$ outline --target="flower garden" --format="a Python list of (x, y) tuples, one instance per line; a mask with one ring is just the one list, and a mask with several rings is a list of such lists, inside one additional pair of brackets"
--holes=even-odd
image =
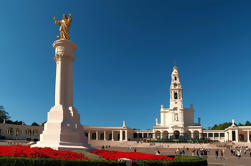
[(73, 166), (79, 165), (83, 166), (87, 165), (94, 166), (107, 166), (105, 165), (114, 166), (124, 166), (127, 164), (124, 162), (117, 161), (118, 159), (125, 158), (129, 159), (132, 161), (130, 165), (157, 165), (161, 166), (168, 165), (207, 165), (207, 161), (200, 158), (195, 159), (195, 158), (187, 160), (179, 158), (173, 157), (169, 157), (162, 155), (156, 155), (148, 154), (137, 152), (127, 152), (111, 151), (101, 150), (97, 149), (91, 152), (92, 155), (97, 155), (102, 157), (102, 160), (98, 160), (88, 157), (84, 154), (70, 151), (54, 150), (50, 148), (32, 148), (28, 146), (13, 145), (11, 146), (0, 146), (0, 166), (4, 165), (5, 166), (33, 165), (39, 166), (62, 165), (75, 165)]

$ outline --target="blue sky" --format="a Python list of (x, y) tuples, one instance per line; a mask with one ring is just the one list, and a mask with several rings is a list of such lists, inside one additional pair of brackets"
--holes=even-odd
[(71, 40), (77, 44), (76, 59), (74, 63), (74, 104), (81, 116), (81, 123), (85, 125), (106, 126), (120, 126), (125, 119), (128, 126), (133, 128), (150, 129), (159, 115), (160, 104), (169, 105), (169, 97), (170, 75), (175, 61), (179, 68), (183, 89), (184, 106), (188, 107), (192, 103), (195, 109), (195, 121), (199, 115), (205, 128), (216, 123), (231, 121), (233, 117), (238, 122), (251, 121), (251, 20), (251, 1), (239, 0), (190, 0), (167, 1), (161, 0), (148, 1), (144, 0), (111, 0), (59, 1), (38, 1), (28, 0), (18, 1), (1, 1), (0, 12), (1, 17), (0, 38), (0, 104), (6, 108), (13, 120), (24, 120), (28, 125), (34, 121), (39, 122), (45, 122), (47, 113), (54, 104), (54, 92), (55, 72), (54, 51), (52, 44), (58, 34), (58, 27), (54, 23), (52, 17), (61, 18), (63, 13), (72, 13), (72, 22), (70, 32)]

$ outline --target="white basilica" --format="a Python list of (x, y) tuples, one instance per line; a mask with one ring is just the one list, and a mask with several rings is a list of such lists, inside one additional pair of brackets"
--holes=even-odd
[(183, 105), (183, 91), (177, 66), (173, 66), (173, 71), (171, 75), (170, 96), (170, 104), (169, 108), (164, 108), (164, 105), (161, 105), (160, 112), (160, 122), (158, 122), (158, 118), (156, 118), (156, 126), (153, 126), (153, 134), (154, 132), (153, 138), (158, 139), (166, 139), (170, 138), (175, 139), (189, 139), (193, 138), (200, 139), (202, 135), (202, 127), (200, 124), (200, 119), (198, 119), (198, 123), (194, 123), (194, 111), (193, 106), (191, 103), (190, 108), (184, 108)]

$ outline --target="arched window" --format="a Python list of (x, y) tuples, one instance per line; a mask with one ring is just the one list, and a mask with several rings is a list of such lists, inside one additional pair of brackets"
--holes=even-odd
[(176, 130), (175, 132), (174, 130), (174, 137), (175, 139), (179, 139), (180, 133), (180, 132)]
[(178, 99), (178, 95), (176, 91), (174, 94), (174, 99)]
[(9, 135), (13, 135), (14, 133), (14, 132), (13, 128), (8, 128), (7, 133)]
[(175, 75), (174, 80), (177, 80), (177, 77)]
[(19, 136), (21, 133), (20, 129), (18, 127), (15, 131), (15, 136)]

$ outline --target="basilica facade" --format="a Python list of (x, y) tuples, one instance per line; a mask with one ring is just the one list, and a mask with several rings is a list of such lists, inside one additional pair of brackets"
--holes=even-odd
[(156, 124), (153, 128), (153, 138), (156, 139), (194, 139), (194, 138), (198, 139), (202, 138), (202, 127), (200, 124), (200, 118), (198, 118), (198, 123), (194, 123), (194, 111), (193, 106), (191, 103), (190, 108), (184, 108), (183, 103), (183, 92), (182, 85), (180, 81), (180, 76), (178, 71), (178, 67), (174, 66), (173, 69), (171, 76), (170, 93), (170, 101), (169, 108), (165, 108), (164, 105), (161, 105), (160, 112), (160, 122), (157, 117), (156, 120)]

